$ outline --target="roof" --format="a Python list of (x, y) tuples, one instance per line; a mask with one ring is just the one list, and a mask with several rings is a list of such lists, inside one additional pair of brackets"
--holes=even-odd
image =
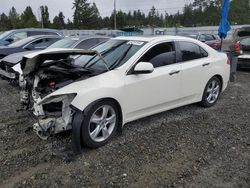
[(127, 40), (135, 40), (140, 41), (149, 42), (157, 40), (185, 40), (183, 39), (188, 40), (186, 39), (191, 40), (195, 40), (193, 39), (189, 39), (191, 38), (181, 36), (167, 35), (163, 35), (159, 36), (136, 36), (122, 37), (118, 37), (114, 39)]
[(10, 31), (49, 31), (56, 32), (60, 32), (60, 31), (55, 29), (41, 28), (24, 28), (20, 29), (14, 29)]
[(94, 38), (105, 38), (109, 39), (111, 37), (99, 35), (85, 35), (83, 36), (74, 36), (64, 37), (66, 38), (70, 38), (74, 40), (80, 40)]
[(26, 38), (29, 38), (33, 39), (42, 38), (64, 38), (62, 36), (54, 35), (33, 35)]

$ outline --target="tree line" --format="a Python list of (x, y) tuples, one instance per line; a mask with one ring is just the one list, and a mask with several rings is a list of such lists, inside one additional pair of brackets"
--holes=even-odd
[[(6, 30), (20, 28), (26, 28), (30, 27), (39, 28), (44, 27), (44, 28), (67, 29), (99, 29), (103, 28), (112, 29), (114, 26), (114, 12), (109, 16), (105, 17), (101, 17), (98, 9), (95, 3), (89, 3), (88, 0), (74, 0), (72, 8), (74, 11), (73, 20), (67, 19), (66, 22), (63, 12), (59, 12), (51, 21), (50, 18), (49, 10), (47, 6), (40, 6), (40, 18), (38, 20), (30, 6), (27, 6), (25, 10), (19, 15), (14, 7), (11, 8), (8, 15), (3, 12), (0, 16), (0, 30)], [(183, 12), (178, 11), (176, 14), (170, 14), (166, 11), (161, 13), (153, 6), (147, 14), (142, 11), (144, 10), (138, 10), (125, 12), (121, 10), (116, 12), (117, 28), (134, 27), (173, 27), (206, 26), (215, 26), (219, 24), (221, 7), (221, 0), (195, 0), (193, 3), (187, 4), (183, 7)], [(232, 24), (250, 24), (250, 9), (249, 0), (232, 0), (231, 3), (229, 15), (229, 22)]]

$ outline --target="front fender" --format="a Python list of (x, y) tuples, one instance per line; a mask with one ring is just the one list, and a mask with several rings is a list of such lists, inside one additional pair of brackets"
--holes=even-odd
[(82, 111), (90, 104), (95, 101), (105, 98), (111, 98), (117, 101), (120, 101), (121, 92), (119, 89), (113, 88), (93, 88), (93, 89), (85, 91), (86, 92), (77, 93), (77, 95), (74, 99), (71, 104), (73, 106), (79, 110)]

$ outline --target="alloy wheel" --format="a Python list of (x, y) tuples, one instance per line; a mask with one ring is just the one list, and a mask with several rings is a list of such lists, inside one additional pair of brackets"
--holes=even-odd
[(207, 102), (211, 104), (216, 102), (216, 101), (218, 98), (220, 91), (220, 84), (216, 81), (218, 80), (215, 80), (211, 81), (207, 88)]
[(113, 107), (109, 105), (104, 105), (100, 107), (92, 114), (92, 115), (89, 122), (89, 134), (91, 139), (96, 142), (100, 142), (104, 141), (109, 138), (109, 137), (112, 133), (115, 127), (116, 121), (117, 116), (115, 111)]

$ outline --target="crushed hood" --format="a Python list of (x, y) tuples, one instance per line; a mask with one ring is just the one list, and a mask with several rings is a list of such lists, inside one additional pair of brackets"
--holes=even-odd
[(100, 54), (96, 51), (91, 50), (73, 49), (67, 49), (55, 48), (53, 49), (48, 49), (28, 54), (23, 57), (21, 63), (21, 68), (23, 71), (23, 75), (26, 76), (30, 74), (31, 73), (33, 73), (38, 70), (41, 65), (46, 61), (53, 60), (60, 60), (68, 58), (71, 55), (98, 55)]

